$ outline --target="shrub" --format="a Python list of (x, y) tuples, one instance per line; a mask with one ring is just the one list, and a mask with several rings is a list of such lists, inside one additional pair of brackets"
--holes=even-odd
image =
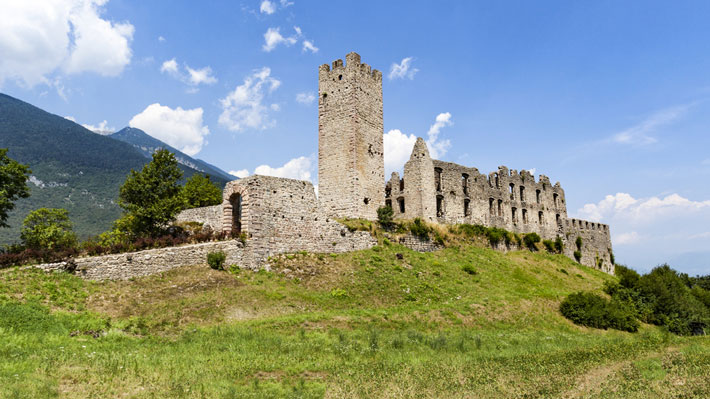
[(477, 272), (472, 265), (468, 264), (461, 266), (461, 270), (471, 275), (476, 275), (477, 273)]
[(542, 243), (548, 253), (555, 253), (554, 243), (552, 240), (546, 239), (547, 240), (543, 240)]
[(208, 253), (207, 257), (207, 261), (210, 267), (215, 270), (223, 270), (224, 263), (226, 259), (226, 254), (221, 251), (216, 252), (212, 252)]
[(561, 303), (560, 308), (561, 313), (576, 324), (582, 325), (595, 328), (606, 329), (611, 328), (624, 331), (636, 332), (640, 324), (634, 316), (633, 311), (621, 303), (614, 301), (610, 301), (596, 294), (584, 292), (578, 292), (570, 295)]
[(561, 237), (557, 236), (555, 240), (555, 249), (557, 252), (558, 253), (562, 253), (564, 249), (564, 245), (562, 240)]
[(330, 293), (331, 297), (336, 298), (343, 298), (347, 297), (347, 291), (341, 288), (334, 288)]
[(507, 239), (507, 233), (508, 232), (503, 229), (494, 227), (495, 228), (489, 228), (486, 232), (486, 236), (492, 246), (496, 247), (505, 236)]
[(532, 251), (536, 251), (537, 249), (536, 245), (535, 244), (541, 241), (541, 237), (536, 233), (532, 232), (534, 233), (530, 233), (526, 234), (523, 238), (523, 241), (526, 247)]
[(415, 218), (413, 222), (409, 225), (409, 229), (412, 234), (417, 237), (423, 240), (429, 240), (429, 235), (432, 230), (421, 218)]
[(474, 225), (468, 224), (462, 224), (458, 226), (457, 230), (459, 234), (462, 234), (468, 237), (483, 236), (487, 236), (488, 230), (490, 230), (486, 227), (478, 224)]
[(64, 209), (52, 208), (41, 208), (34, 211), (30, 212), (24, 220), (21, 234), (21, 238), (25, 246), (32, 249), (59, 250), (63, 250), (76, 247), (77, 243), (77, 239), (72, 229), (72, 224), (68, 216), (68, 211)]
[(389, 206), (384, 206), (377, 209), (378, 222), (382, 228), (386, 230), (390, 230), (394, 225), (394, 220), (393, 222), (394, 214), (393, 209)]
[(578, 251), (581, 251), (583, 242), (581, 236), (578, 236), (575, 241), (576, 246)]
[(578, 251), (574, 251), (573, 255), (575, 259), (578, 263), (581, 263), (582, 254), (581, 252), (577, 250)]

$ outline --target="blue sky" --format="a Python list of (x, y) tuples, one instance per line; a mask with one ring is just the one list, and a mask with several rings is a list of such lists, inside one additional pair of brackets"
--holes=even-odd
[(656, 2), (651, 1), (541, 2), (517, 1), (482, 2), (366, 1), (217, 1), (39, 0), (31, 2), (0, 1), (0, 90), (59, 115), (72, 117), (79, 123), (108, 130), (132, 125), (227, 171), (267, 173), (317, 181), (316, 165), (317, 139), (317, 67), (356, 51), (369, 64), (383, 72), (385, 138), (388, 171), (400, 168), (416, 135), (428, 138), (441, 159), (474, 166), (486, 174), (501, 165), (543, 173), (566, 188), (569, 215), (610, 223), (617, 260), (643, 271), (665, 261), (688, 273), (710, 273), (710, 28), (710, 3), (702, 1)]

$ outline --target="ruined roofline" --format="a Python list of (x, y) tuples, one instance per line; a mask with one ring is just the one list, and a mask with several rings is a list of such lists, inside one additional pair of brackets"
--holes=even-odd
[(346, 63), (344, 64), (342, 59), (339, 59), (332, 62), (332, 70), (330, 65), (326, 64), (322, 64), (319, 68), (319, 73), (328, 73), (345, 70), (356, 70), (379, 81), (382, 81), (382, 72), (376, 69), (372, 69), (371, 66), (365, 63), (361, 63), (361, 59), (360, 55), (354, 52), (346, 54)]
[(606, 224), (597, 222), (593, 222), (581, 219), (575, 218), (567, 218), (567, 227), (575, 228), (577, 230), (597, 230), (608, 231), (610, 225)]
[(242, 178), (233, 180), (241, 183), (246, 182), (253, 180), (269, 180), (274, 181), (295, 182), (299, 182), (310, 185), (314, 185), (310, 181), (290, 178), (283, 177), (279, 177), (266, 175), (255, 174)]
[(492, 182), (492, 179), (497, 173), (499, 177), (517, 177), (519, 176), (525, 180), (535, 184), (548, 184), (553, 188), (561, 189), (561, 185), (559, 181), (553, 185), (547, 175), (539, 174), (537, 179), (529, 171), (524, 169), (519, 172), (515, 169), (510, 169), (504, 165), (499, 166), (497, 171), (489, 172), (487, 175), (482, 173), (475, 167), (471, 167), (451, 162), (431, 159), (435, 166), (449, 166), (455, 168), (460, 168), (467, 169), (474, 173), (477, 173), (482, 176), (486, 176), (489, 182)]

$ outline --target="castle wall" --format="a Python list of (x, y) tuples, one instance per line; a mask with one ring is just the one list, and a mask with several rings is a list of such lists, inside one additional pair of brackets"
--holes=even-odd
[[(395, 172), (385, 186), (386, 203), (392, 206), (396, 218), (403, 219), (421, 218), (426, 221), (444, 224), (478, 224), (491, 227), (499, 227), (519, 234), (538, 233), (542, 239), (554, 240), (559, 236), (565, 243), (565, 254), (574, 259), (576, 237), (581, 236), (583, 241), (581, 263), (591, 267), (599, 268), (607, 272), (613, 272), (613, 266), (610, 260), (611, 242), (607, 225), (568, 218), (564, 191), (558, 182), (552, 185), (546, 176), (541, 175), (538, 180), (526, 170), (518, 172), (501, 165), (496, 172), (484, 175), (476, 169), (448, 162), (431, 159), (424, 141), (420, 137), (415, 145), (410, 159), (405, 165), (403, 178)], [(399, 201), (405, 202), (405, 212), (400, 211)]]
[(376, 219), (377, 215), (376, 211), (384, 201), (384, 169), (382, 79), (382, 73), (361, 62), (357, 53), (349, 53), (346, 57), (346, 64), (341, 60), (333, 61), (332, 68), (326, 64), (319, 67), (319, 158), (318, 162), (319, 184), (319, 199), (327, 215), (338, 217)]
[(189, 209), (182, 211), (176, 218), (176, 222), (198, 222), (203, 224), (203, 227), (208, 228), (213, 231), (218, 232), (222, 230), (223, 216), (222, 204), (219, 205)]

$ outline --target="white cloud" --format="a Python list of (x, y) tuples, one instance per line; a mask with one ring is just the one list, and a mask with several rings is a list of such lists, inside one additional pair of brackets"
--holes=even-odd
[(308, 40), (304, 40), (303, 43), (303, 51), (310, 51), (311, 53), (315, 53), (319, 51), (320, 50), (316, 47), (315, 46), (312, 41)]
[(533, 174), (533, 177), (536, 172), (536, 168), (530, 168), (532, 169), (528, 169), (528, 171), (532, 176)]
[(304, 92), (302, 93), (298, 93), (296, 97), (296, 101), (299, 103), (303, 104), (308, 105), (312, 104), (315, 100), (315, 94), (312, 92)]
[(607, 195), (603, 200), (596, 204), (585, 204), (578, 212), (581, 217), (594, 221), (599, 221), (620, 218), (639, 223), (648, 223), (669, 216), (679, 216), (683, 213), (687, 214), (699, 211), (705, 211), (710, 212), (710, 200), (702, 201), (692, 201), (674, 193), (661, 198), (657, 197), (652, 197), (644, 199), (636, 199), (627, 193), (618, 193), (614, 195)]
[(82, 124), (82, 126), (91, 131), (98, 134), (105, 135), (109, 135), (116, 131), (115, 127), (112, 127), (108, 126), (108, 122), (105, 120), (96, 125), (84, 124)]
[(160, 69), (161, 73), (165, 73), (174, 74), (175, 76), (179, 76), (178, 66), (177, 62), (175, 58), (172, 59), (164, 62), (163, 63)]
[(269, 52), (281, 44), (288, 46), (290, 46), (296, 43), (301, 34), (300, 32), (300, 28), (294, 27), (296, 34), (292, 36), (288, 37), (282, 36), (280, 32), (280, 28), (268, 28), (266, 33), (264, 35), (265, 42), (262, 48), (264, 51)]
[(270, 94), (280, 86), (280, 81), (270, 76), (271, 72), (270, 68), (265, 67), (244, 78), (244, 84), (237, 87), (224, 98), (220, 100), (222, 108), (222, 112), (219, 118), (219, 123), (223, 126), (232, 131), (241, 131), (247, 128), (258, 129), (264, 129), (274, 125), (269, 116), (269, 109), (275, 104), (269, 105), (263, 104), (265, 95)]
[(392, 64), (390, 70), (388, 77), (390, 80), (395, 79), (402, 79), (406, 78), (412, 80), (414, 76), (419, 70), (410, 66), (414, 58), (410, 57), (405, 57), (399, 64), (395, 63)]
[(159, 36), (158, 39), (159, 42), (165, 42), (166, 40), (163, 36)]
[(189, 80), (190, 84), (194, 85), (205, 84), (213, 84), (217, 82), (217, 79), (212, 75), (212, 71), (209, 66), (199, 69), (193, 69), (186, 65), (186, 69), (189, 75)]
[(311, 181), (311, 177), (314, 170), (314, 156), (308, 157), (301, 156), (297, 158), (292, 159), (282, 166), (274, 168), (268, 165), (260, 165), (255, 169), (254, 174), (288, 178)]
[(260, 6), (260, 12), (269, 15), (273, 14), (276, 10), (275, 4), (268, 0), (263, 0)]
[(633, 232), (623, 233), (616, 236), (615, 236), (613, 240), (614, 244), (619, 245), (623, 245), (634, 244), (638, 242), (639, 242), (639, 236), (637, 232), (635, 231), (631, 231)]
[(249, 171), (246, 169), (240, 169), (242, 170), (230, 171), (229, 170), (229, 174), (239, 178), (244, 178), (249, 176)]
[(280, 3), (283, 8), (285, 8), (294, 4), (294, 2), (286, 0), (280, 0)]
[(384, 153), (385, 176), (387, 180), (393, 171), (401, 171), (403, 166), (409, 158), (416, 140), (416, 136), (412, 134), (408, 135), (404, 134), (398, 129), (394, 129), (387, 132), (383, 137)]
[(117, 23), (100, 18), (107, 0), (46, 0), (44, 1), (3, 1), (0, 17), (0, 85), (6, 80), (11, 79), (30, 87), (42, 83), (52, 86), (61, 74), (77, 74), (85, 72), (91, 72), (104, 76), (118, 76), (130, 62), (132, 55), (131, 44), (135, 28), (128, 22)]
[(141, 129), (151, 136), (168, 144), (191, 156), (199, 152), (206, 143), (205, 136), (209, 135), (209, 128), (203, 124), (203, 108), (198, 108), (185, 110), (180, 107), (175, 109), (155, 103), (150, 105), (142, 112), (134, 116), (129, 122), (129, 126)]
[(453, 125), (451, 119), (452, 115), (448, 112), (438, 114), (433, 125), (431, 125), (427, 133), (428, 137), (427, 142), (432, 158), (438, 159), (444, 156), (451, 145), (450, 140), (447, 139), (443, 140), (439, 140), (439, 136), (440, 130), (444, 127)]
[(688, 110), (693, 104), (688, 104), (669, 108), (656, 112), (638, 124), (618, 133), (614, 134), (608, 141), (619, 144), (637, 145), (647, 145), (655, 143), (659, 140), (651, 134), (659, 128), (673, 122), (686, 114)]
[(166, 73), (172, 77), (188, 85), (193, 87), (187, 91), (190, 93), (198, 92), (196, 87), (202, 84), (213, 84), (217, 82), (217, 80), (212, 74), (212, 69), (208, 66), (198, 69), (194, 69), (187, 65), (184, 66), (185, 72), (181, 72), (178, 64), (175, 58), (163, 62), (160, 69), (161, 73)]
[(64, 118), (71, 121), (76, 123), (76, 119), (72, 116), (65, 116)]

